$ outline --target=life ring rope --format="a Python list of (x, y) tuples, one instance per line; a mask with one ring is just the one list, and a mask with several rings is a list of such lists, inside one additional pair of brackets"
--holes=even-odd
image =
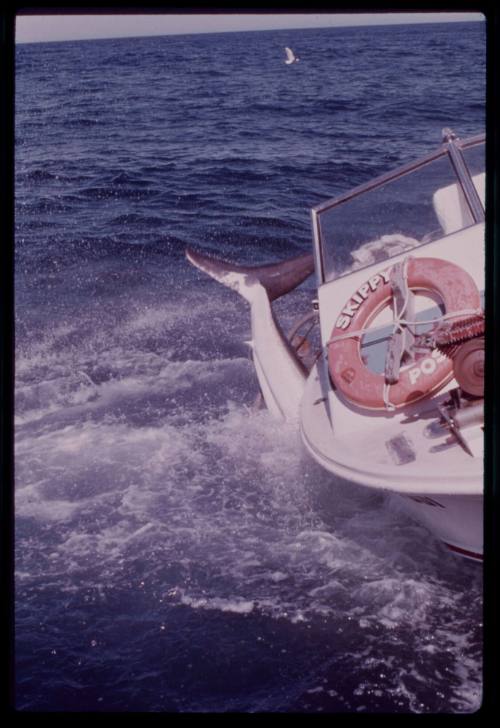
[(389, 398), (390, 394), (390, 388), (392, 385), (387, 382), (384, 382), (383, 389), (383, 399), (386, 410), (391, 412), (397, 409), (395, 405), (391, 403)]
[(393, 308), (393, 322), (395, 329), (398, 328), (402, 330), (402, 317), (405, 312), (408, 305), (409, 300), (410, 296), (410, 289), (407, 283), (408, 275), (407, 277), (408, 267), (408, 263), (412, 256), (405, 256), (403, 263), (403, 276), (405, 283), (405, 297), (399, 314), (396, 309), (396, 299), (397, 298), (393, 297), (394, 310)]

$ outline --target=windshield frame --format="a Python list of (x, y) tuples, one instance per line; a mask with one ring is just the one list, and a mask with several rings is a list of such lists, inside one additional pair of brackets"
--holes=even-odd
[[(330, 199), (311, 209), (311, 213), (313, 236), (313, 249), (318, 287), (326, 282), (322, 237), (319, 219), (323, 213), (358, 196), (414, 171), (436, 160), (447, 156), (454, 171), (461, 188), (475, 224), (485, 221), (485, 209), (474, 184), (462, 151), (485, 142), (486, 134), (479, 134), (462, 140), (457, 138), (450, 130), (443, 130), (444, 137), (443, 142), (436, 150), (409, 163), (392, 170), (350, 190), (342, 195)], [(334, 280), (339, 276), (330, 277), (328, 281)]]

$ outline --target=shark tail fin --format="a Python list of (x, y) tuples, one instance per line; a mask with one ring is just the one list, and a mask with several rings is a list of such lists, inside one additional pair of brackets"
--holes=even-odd
[(256, 285), (260, 285), (266, 290), (269, 300), (273, 301), (291, 291), (303, 282), (314, 270), (314, 260), (312, 254), (303, 254), (277, 263), (257, 266), (242, 266), (187, 248), (186, 257), (192, 264), (221, 283), (236, 291), (248, 301), (252, 300)]

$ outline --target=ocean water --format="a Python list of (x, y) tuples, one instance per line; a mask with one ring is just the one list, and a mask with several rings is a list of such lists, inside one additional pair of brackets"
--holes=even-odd
[[(237, 33), (18, 45), (16, 52), (16, 257), (15, 261), (16, 371), (15, 427), (16, 591), (16, 706), (26, 711), (470, 713), (480, 707), (482, 691), (482, 574), (480, 566), (455, 558), (383, 495), (333, 479), (307, 457), (292, 426), (280, 426), (254, 404), (258, 389), (247, 346), (251, 328), (246, 303), (190, 266), (183, 255), (187, 244), (240, 262), (268, 262), (311, 250), (310, 207), (438, 146), (445, 125), (464, 137), (485, 130), (485, 31), (482, 23), (450, 24)], [(312, 279), (276, 305), (285, 326), (308, 307), (315, 292)], [(284, 65), (284, 45), (291, 45), (302, 61)]]

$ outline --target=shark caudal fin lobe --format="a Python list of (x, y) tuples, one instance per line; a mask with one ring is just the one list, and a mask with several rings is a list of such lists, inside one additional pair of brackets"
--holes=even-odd
[(221, 283), (236, 291), (248, 301), (253, 300), (255, 286), (259, 284), (266, 289), (269, 300), (272, 301), (293, 290), (314, 272), (314, 260), (312, 254), (303, 254), (278, 263), (255, 266), (244, 266), (228, 262), (187, 248), (186, 256), (192, 264)]

